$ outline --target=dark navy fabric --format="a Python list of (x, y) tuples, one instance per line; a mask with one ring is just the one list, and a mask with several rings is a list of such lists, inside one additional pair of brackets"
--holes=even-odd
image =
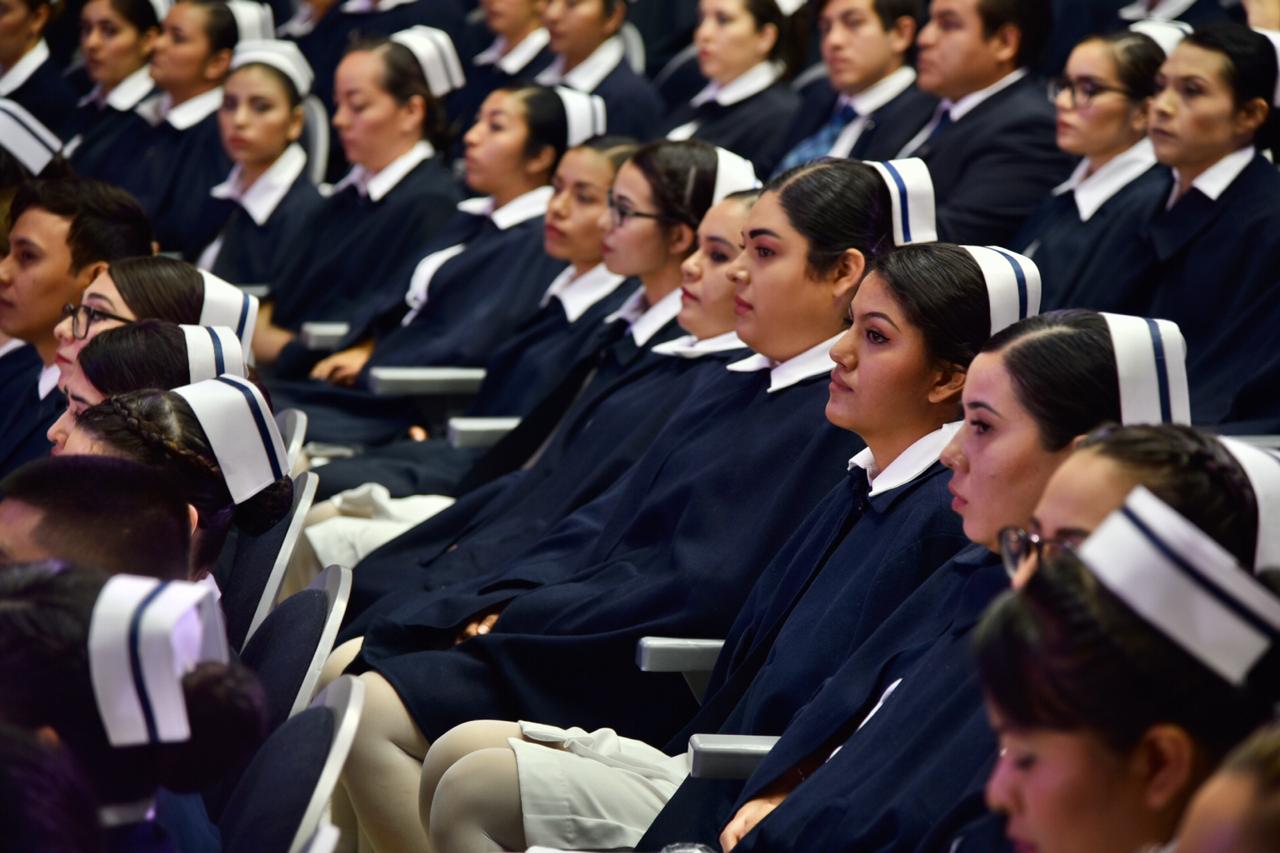
[(75, 129), (76, 96), (70, 85), (65, 81), (57, 64), (51, 57), (40, 64), (23, 83), (5, 96), (23, 107), (47, 128), (64, 141), (68, 141)]
[(123, 183), (134, 166), (139, 143), (152, 130), (146, 121), (131, 110), (117, 110), (109, 106), (101, 108), (91, 104), (78, 109), (74, 129), (82, 138), (68, 159), (76, 173), (83, 177), (94, 178), (112, 183)]
[(103, 828), (103, 848), (106, 853), (177, 853), (178, 848), (174, 844), (162, 826), (157, 821), (145, 821), (136, 823)]
[[(392, 683), (424, 735), (433, 740), (458, 723), (477, 718), (534, 719), (560, 725), (612, 726), (625, 735), (660, 743), (670, 737), (695, 709), (681, 677), (641, 674), (634, 665), (635, 644), (642, 635), (721, 636), (764, 565), (829, 488), (839, 465), (856, 449), (856, 439), (825, 422), (826, 387), (820, 376), (768, 394), (768, 371), (747, 374), (724, 373), (706, 388), (697, 388), (646, 453), (612, 489), (562, 522), (523, 556), (503, 569), (501, 580), (405, 600), (406, 606), (369, 626), (355, 670), (375, 669)], [(492, 632), (452, 647), (459, 628), (471, 617), (497, 607), (503, 611)]]
[(235, 205), (220, 233), (222, 243), (212, 269), (213, 273), (228, 281), (238, 284), (270, 283), (280, 280), (285, 270), (297, 254), (308, 250), (317, 219), (323, 207), (323, 199), (305, 171), (293, 183), (265, 223), (258, 225), (243, 207)]
[(546, 69), (554, 59), (554, 55), (548, 47), (544, 47), (520, 69), (509, 73), (496, 64), (480, 65), (471, 64), (466, 66), (466, 83), (462, 89), (450, 95), (448, 105), (450, 116), (456, 127), (457, 136), (454, 147), (455, 158), (462, 155), (461, 136), (474, 122), (481, 105), (489, 94), (502, 87), (520, 83), (532, 83), (537, 74)]
[(800, 97), (784, 82), (779, 82), (750, 97), (729, 106), (723, 106), (713, 102), (695, 108), (689, 102), (670, 112), (659, 133), (664, 136), (672, 130), (697, 119), (699, 125), (691, 137), (730, 150), (751, 161), (758, 176), (769, 176), (784, 153), (787, 135), (799, 112), (801, 104)]
[(38, 380), (44, 365), (34, 347), (24, 346), (0, 358), (0, 479), (27, 462), (48, 456), (52, 447), (46, 437), (47, 431), (66, 408), (66, 399), (56, 387), (42, 400), (37, 396)]
[(697, 24), (697, 5), (686, 0), (633, 0), (628, 4), (627, 19), (640, 33), (645, 44), (646, 56), (645, 73), (652, 78), (678, 53), (692, 42), (694, 28)]
[(243, 648), (239, 661), (257, 676), (264, 690), (268, 715), (268, 731), (274, 730), (287, 719), (310, 667), (311, 661), (318, 647), (329, 611), (328, 598), (323, 591), (316, 589), (303, 589), (285, 599), (269, 613)]
[(210, 819), (202, 797), (198, 794), (181, 794), (161, 788), (157, 793), (155, 821), (172, 841), (174, 846), (183, 853), (222, 853), (222, 843), (217, 827)]
[(632, 70), (624, 58), (597, 86), (591, 93), (600, 96), (605, 102), (609, 132), (631, 137), (643, 141), (655, 138), (667, 111), (665, 103), (649, 81)]

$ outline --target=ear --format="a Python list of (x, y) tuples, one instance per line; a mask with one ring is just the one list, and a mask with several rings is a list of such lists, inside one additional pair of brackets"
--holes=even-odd
[(831, 276), (831, 295), (834, 302), (840, 305), (843, 313), (847, 315), (849, 305), (865, 275), (867, 265), (865, 256), (858, 249), (848, 249), (840, 257)]
[(52, 14), (52, 4), (39, 3), (33, 13), (33, 32), (42, 33), (48, 25)]
[(54, 728), (46, 724), (35, 729), (33, 733), (36, 740), (42, 745), (49, 748), (61, 748), (61, 741), (60, 737)]
[(1006, 63), (1016, 68), (1018, 64), (1018, 56), (1021, 46), (1022, 34), (1018, 27), (1012, 24), (1004, 24), (998, 28), (988, 41), (993, 51), (993, 59), (1002, 64)]
[(1233, 122), (1239, 135), (1251, 135), (1257, 132), (1265, 123), (1270, 112), (1270, 106), (1263, 98), (1253, 98), (1240, 107), (1235, 114)]
[(916, 19), (910, 16), (903, 16), (896, 19), (886, 33), (890, 47), (893, 53), (904, 56), (914, 44), (917, 36), (919, 27)]
[(757, 46), (758, 51), (763, 55), (767, 57), (773, 50), (779, 39), (779, 32), (777, 27), (773, 24), (767, 24), (761, 27), (756, 36)]
[(427, 109), (425, 99), (419, 95), (413, 95), (400, 107), (401, 113), (400, 127), (402, 131), (418, 135), (423, 125)]
[(297, 142), (301, 137), (304, 124), (304, 112), (302, 106), (300, 105), (292, 110), (289, 126), (287, 130), (287, 139), (291, 142)]
[(1140, 134), (1145, 135), (1148, 129), (1150, 108), (1154, 99), (1152, 98), (1146, 98), (1131, 108), (1130, 119), (1130, 126), (1133, 131)]
[(187, 506), (187, 513), (189, 528), (189, 532), (193, 534), (195, 533), (199, 523), (199, 517), (196, 509), (193, 505), (189, 504)]
[(229, 72), (232, 58), (232, 50), (221, 50), (213, 53), (205, 64), (204, 75), (207, 80), (214, 82), (223, 80)]
[(696, 232), (686, 224), (680, 223), (668, 227), (668, 251), (673, 255), (682, 258), (689, 254), (696, 242)]
[(1137, 776), (1138, 782), (1142, 785), (1144, 805), (1154, 813), (1181, 809), (1198, 782), (1198, 750), (1190, 735), (1178, 725), (1161, 724), (1152, 727), (1145, 732), (1132, 754), (1129, 767)]
[(962, 393), (967, 375), (967, 371), (955, 365), (948, 365), (947, 367), (939, 370), (936, 375), (936, 380), (928, 395), (928, 401), (932, 404), (938, 404), (947, 403), (958, 404)]
[(82, 293), (100, 274), (107, 271), (109, 264), (105, 261), (94, 261), (80, 269), (76, 274), (76, 282), (78, 291)]
[(550, 145), (544, 145), (536, 155), (525, 161), (524, 171), (531, 178), (543, 177), (549, 179), (553, 170), (553, 166), (556, 156), (555, 149)]
[(609, 36), (616, 35), (622, 27), (625, 22), (626, 14), (626, 4), (630, 0), (618, 0), (613, 11), (606, 19), (604, 25), (604, 31)]
[(1087, 434), (1081, 434), (1074, 437), (1068, 445), (1069, 449), (1073, 452), (1081, 446), (1087, 438)]

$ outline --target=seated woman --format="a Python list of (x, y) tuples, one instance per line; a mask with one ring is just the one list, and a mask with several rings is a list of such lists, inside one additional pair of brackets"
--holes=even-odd
[(409, 258), (416, 258), (449, 218), (460, 196), (442, 159), (449, 145), (444, 114), (435, 92), (440, 90), (436, 72), (442, 60), (434, 41), (421, 37), (360, 42), (349, 50), (336, 71), (337, 109), (332, 120), (347, 158), (354, 166), (323, 204), (307, 244), (294, 252), (292, 261), (272, 284), (270, 296), (262, 308), (253, 349), (259, 362), (274, 363), (305, 321), (348, 320), (370, 302), (402, 294), (395, 272)]
[(64, 139), (69, 138), (76, 105), (73, 90), (63, 78), (61, 70), (51, 56), (43, 35), (53, 16), (59, 11), (58, 4), (44, 0), (16, 0), (14, 6), (6, 10), (6, 26), (0, 40), (0, 96), (17, 102), (34, 115), (41, 123)]
[[(958, 428), (960, 394), (968, 364), (989, 335), (1018, 318), (1018, 273), (1025, 277), (1028, 312), (1038, 303), (1038, 275), (1024, 258), (1014, 267), (993, 251), (935, 244), (902, 247), (878, 260), (859, 288), (851, 307), (852, 326), (831, 352), (835, 362), (826, 416), (836, 425), (857, 433), (868, 446), (850, 462), (848, 481), (838, 484), (806, 519), (756, 583), (730, 631), (698, 713), (684, 731), (778, 735), (801, 704), (819, 688), (835, 661), (870, 634), (929, 574), (968, 543), (950, 507), (946, 470), (936, 458)], [(486, 721), (461, 725), (434, 744), (424, 763), (419, 810), (437, 851), (462, 851), (541, 844), (613, 848), (633, 846), (689, 771), (682, 740), (673, 738), (671, 755), (605, 730), (590, 733), (547, 726)], [(469, 795), (481, 785), (493, 792), (519, 789), (518, 802), (491, 795), (484, 804)], [(566, 797), (571, 804), (559, 809), (549, 799)], [(974, 254), (1000, 263), (978, 266)], [(509, 837), (504, 830), (522, 825), (527, 830)]]
[(541, 9), (545, 0), (513, 0), (500, 4), (482, 4), (484, 29), (494, 36), (494, 40), (471, 58), (467, 68), (467, 84), (451, 99), (450, 106), (460, 126), (467, 127), (473, 122), (475, 114), (483, 100), (496, 89), (519, 83), (529, 83), (554, 60), (554, 56), (549, 47), (549, 35), (541, 22)]
[(297, 143), (303, 132), (302, 100), (309, 94), (312, 71), (294, 44), (282, 41), (253, 40), (241, 42), (234, 52), (218, 116), (223, 148), (235, 164), (226, 180), (210, 190), (212, 196), (236, 204), (215, 240), (200, 254), (198, 265), (233, 283), (242, 284), (277, 281), (293, 254), (306, 246), (323, 201), (307, 170), (307, 155)]
[(1280, 734), (1273, 725), (1256, 733), (1228, 755), (1214, 775), (1201, 786), (1188, 808), (1176, 840), (1177, 849), (1183, 853), (1211, 853), (1224, 849), (1248, 853), (1273, 853), (1277, 836), (1277, 810), (1280, 805)]
[[(158, 791), (199, 792), (250, 760), (266, 732), (265, 698), (255, 676), (236, 663), (229, 663), (223, 620), (212, 592), (196, 584), (127, 575), (110, 575), (57, 562), (11, 565), (0, 573), (0, 642), (5, 650), (0, 655), (0, 721), (29, 731), (50, 733), (74, 758), (97, 799), (104, 849), (113, 853), (172, 849), (168, 836), (154, 818)], [(130, 630), (145, 605), (150, 631)], [(145, 710), (137, 698), (142, 695), (170, 697), (173, 701), (150, 702)]]
[(547, 0), (542, 19), (550, 38), (549, 46), (555, 55), (554, 61), (534, 79), (542, 85), (562, 85), (583, 92), (600, 96), (606, 104), (611, 131), (643, 140), (651, 139), (660, 126), (666, 107), (653, 85), (630, 67), (624, 55), (624, 46), (618, 33), (625, 21), (627, 3), (623, 0)]
[(1053, 84), (1058, 115), (1057, 144), (1064, 151), (1082, 157), (1072, 176), (1024, 225), (1010, 245), (1034, 258), (1044, 277), (1045, 310), (1070, 307), (1109, 311), (1126, 304), (1129, 298), (1121, 271), (1137, 261), (1142, 231), (1168, 195), (1172, 180), (1167, 170), (1158, 165), (1147, 132), (1147, 116), (1164, 52), (1150, 37), (1136, 32), (1122, 31), (1085, 39), (1072, 51), (1063, 76)]
[(785, 151), (792, 124), (801, 106), (801, 99), (786, 82), (803, 68), (806, 60), (808, 25), (803, 3), (785, 0), (700, 0), (700, 22), (694, 36), (699, 68), (709, 84), (690, 101), (671, 112), (660, 127), (667, 139), (700, 139), (733, 151), (752, 161), (758, 174), (771, 175)]
[(154, 93), (155, 86), (150, 74), (149, 62), (164, 19), (171, 4), (166, 0), (89, 0), (80, 11), (80, 47), (86, 71), (94, 86), (81, 101), (73, 119), (74, 136), (67, 144), (66, 153), (77, 173), (87, 177), (100, 177), (109, 166), (103, 158), (118, 142), (119, 134), (139, 131), (133, 109)]

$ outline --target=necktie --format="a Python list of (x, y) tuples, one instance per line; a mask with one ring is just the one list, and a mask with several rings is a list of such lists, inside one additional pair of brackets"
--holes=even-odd
[(953, 123), (949, 109), (942, 107), (934, 126), (923, 141), (909, 156), (925, 158), (929, 155), (938, 137)]
[(836, 111), (828, 121), (817, 132), (798, 143), (785, 157), (774, 174), (779, 174), (787, 170), (827, 155), (845, 128), (858, 117), (857, 111), (850, 105), (845, 105)]

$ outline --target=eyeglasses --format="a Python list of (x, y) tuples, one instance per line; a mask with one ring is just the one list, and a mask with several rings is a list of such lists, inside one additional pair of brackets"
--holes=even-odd
[(1069, 93), (1072, 108), (1077, 109), (1090, 106), (1095, 98), (1099, 95), (1110, 92), (1120, 94), (1131, 100), (1134, 96), (1132, 92), (1124, 88), (1108, 86), (1087, 78), (1075, 80), (1065, 76), (1061, 76), (1050, 80), (1048, 84), (1048, 94), (1051, 101), (1056, 101), (1059, 95), (1064, 91)]
[(999, 536), (999, 549), (1004, 567), (1009, 577), (1013, 578), (1022, 563), (1034, 555), (1038, 564), (1047, 558), (1052, 559), (1065, 552), (1071, 551), (1079, 544), (1078, 539), (1046, 538), (1016, 526), (1008, 526), (1001, 530)]
[(615, 228), (622, 227), (629, 219), (636, 218), (667, 222), (673, 222), (679, 220), (665, 214), (637, 211), (630, 207), (626, 203), (618, 201), (610, 190), (607, 199), (607, 203), (611, 216), (612, 223)]
[(62, 311), (62, 316), (72, 318), (72, 331), (74, 338), (82, 340), (86, 338), (92, 325), (102, 320), (113, 320), (125, 324), (129, 324), (136, 321), (86, 305), (78, 305), (66, 304)]

